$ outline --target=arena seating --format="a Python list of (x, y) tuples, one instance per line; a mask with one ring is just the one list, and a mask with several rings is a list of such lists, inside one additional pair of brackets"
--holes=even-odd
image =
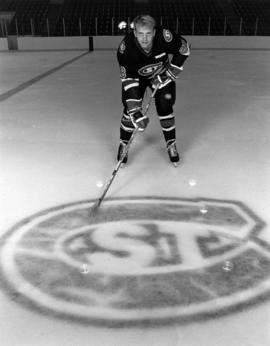
[(15, 12), (15, 16), (11, 26), (10, 24), (8, 34), (16, 34), (18, 30), (20, 34), (23, 35), (39, 34), (40, 31), (46, 20), (49, 7), (49, 0), (0, 0), (0, 12)]
[(130, 22), (139, 13), (148, 13), (154, 16), (159, 24), (163, 25), (170, 29), (180, 32), (185, 35), (270, 35), (270, 0), (220, 0), (148, 0), (139, 2), (135, 0), (63, 0), (57, 4), (48, 0), (0, 0), (0, 12), (15, 12), (15, 16), (8, 29), (8, 34), (52, 36), (103, 35), (111, 35), (124, 34), (118, 30), (118, 22), (123, 21)]
[(240, 19), (242, 24), (241, 27), (241, 35), (254, 35), (254, 33), (258, 35), (270, 35), (270, 2), (263, 0), (255, 0), (257, 1), (249, 0), (241, 1), (237, 0), (233, 0), (231, 4)]

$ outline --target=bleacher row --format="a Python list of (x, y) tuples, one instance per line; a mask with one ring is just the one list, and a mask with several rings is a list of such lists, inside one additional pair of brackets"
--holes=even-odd
[(270, 36), (270, 0), (151, 0), (142, 1), (130, 0), (64, 0), (56, 2), (48, 0), (0, 0), (0, 12), (14, 12), (14, 17), (8, 25), (1, 20), (1, 30), (0, 35), (4, 36), (13, 34), (22, 35), (57, 36), (66, 36), (111, 35), (124, 34), (118, 30), (118, 23), (122, 21), (130, 22), (138, 13), (148, 13), (154, 16), (158, 23), (170, 29), (180, 32), (184, 35), (253, 35)]

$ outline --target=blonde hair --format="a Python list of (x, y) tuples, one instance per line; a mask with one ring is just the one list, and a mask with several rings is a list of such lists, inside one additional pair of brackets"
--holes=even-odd
[(149, 27), (153, 29), (156, 27), (156, 22), (154, 18), (149, 15), (138, 15), (133, 21), (134, 29), (136, 29), (136, 26), (144, 26)]

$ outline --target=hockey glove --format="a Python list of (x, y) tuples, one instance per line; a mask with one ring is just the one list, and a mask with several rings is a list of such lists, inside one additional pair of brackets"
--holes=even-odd
[(130, 115), (131, 120), (136, 129), (137, 127), (139, 131), (144, 131), (147, 126), (149, 122), (149, 118), (145, 115), (144, 115), (139, 111), (136, 112)]
[(152, 79), (151, 84), (154, 89), (158, 86), (158, 89), (160, 89), (164, 87), (172, 81), (172, 79), (167, 76), (166, 72), (164, 72), (161, 74), (156, 76)]
[(174, 81), (177, 77), (179, 73), (183, 70), (183, 67), (180, 67), (170, 64), (167, 70), (166, 70), (160, 74), (154, 77), (151, 82), (153, 88), (156, 88), (158, 85), (158, 89), (160, 89), (164, 87), (172, 81)]

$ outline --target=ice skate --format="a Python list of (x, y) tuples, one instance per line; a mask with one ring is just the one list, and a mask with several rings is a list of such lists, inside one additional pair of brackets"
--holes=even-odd
[[(118, 147), (117, 161), (120, 161), (127, 145), (125, 142), (121, 141), (120, 140), (119, 149)], [(123, 167), (127, 164), (128, 156), (128, 152), (122, 161), (121, 166), (122, 167)]]
[(174, 166), (174, 167), (178, 167), (180, 160), (180, 158), (177, 150), (176, 143), (174, 142), (172, 143), (167, 145), (167, 149), (170, 160)]

